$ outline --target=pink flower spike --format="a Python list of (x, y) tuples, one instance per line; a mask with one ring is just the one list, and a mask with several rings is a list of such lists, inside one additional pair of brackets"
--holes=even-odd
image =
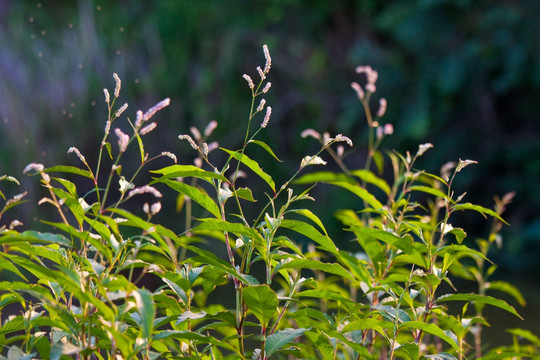
[(303, 138), (310, 137), (312, 137), (316, 139), (321, 139), (321, 137), (320, 133), (319, 133), (313, 129), (306, 129), (299, 135)]
[(272, 85), (271, 81), (270, 83), (269, 81), (265, 86), (262, 91), (262, 93), (267, 93), (271, 87)]
[(243, 74), (243, 78), (247, 81), (249, 87), (253, 90), (255, 86), (250, 76), (246, 74)]
[(154, 116), (157, 112), (166, 107), (170, 105), (170, 98), (165, 98), (165, 99), (161, 101), (148, 110), (143, 116), (143, 121), (147, 121)]
[(32, 171), (33, 172), (40, 172), (44, 170), (44, 165), (39, 163), (29, 163), (25, 168), (24, 167), (23, 174), (25, 174)]
[(265, 43), (265, 45), (263, 45), (263, 50), (266, 61), (264, 72), (266, 74), (270, 71), (271, 65), (271, 58), (268, 47)]
[(114, 92), (115, 97), (118, 99), (121, 88), (121, 81), (119, 77), (116, 73), (113, 73), (113, 76), (115, 80), (116, 84)]
[(351, 86), (356, 93), (359, 100), (363, 100), (365, 96), (365, 94), (363, 90), (360, 85), (356, 82), (352, 82), (351, 85)]
[(209, 122), (204, 131), (204, 135), (207, 137), (211, 135), (213, 131), (217, 128), (218, 124), (219, 123), (215, 120), (213, 120)]
[(115, 134), (116, 134), (118, 138), (118, 142), (119, 150), (121, 153), (125, 152), (130, 139), (128, 135), (122, 132), (121, 129), (117, 128), (115, 128)]
[(268, 105), (266, 112), (263, 122), (261, 125), (262, 128), (266, 128), (266, 126), (267, 126), (272, 112), (272, 108), (269, 106)]
[(145, 193), (149, 193), (153, 195), (158, 198), (162, 198), (162, 195), (158, 190), (153, 187), (149, 185), (144, 185), (144, 186), (134, 189), (129, 192), (128, 197), (131, 197), (136, 195)]
[(382, 117), (386, 113), (387, 105), (387, 101), (385, 98), (381, 98), (379, 101), (379, 108), (377, 114), (378, 117)]
[(147, 134), (156, 128), (157, 124), (156, 122), (152, 122), (144, 127), (140, 130), (140, 135), (145, 135)]

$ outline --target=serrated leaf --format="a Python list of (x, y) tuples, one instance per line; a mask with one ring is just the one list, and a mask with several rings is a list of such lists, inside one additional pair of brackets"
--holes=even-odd
[(279, 350), (286, 345), (309, 329), (301, 328), (295, 329), (289, 328), (287, 329), (280, 330), (271, 335), (266, 338), (265, 351), (267, 358), (275, 352)]
[(279, 302), (277, 295), (268, 285), (260, 285), (256, 286), (252, 286), (244, 288), (243, 293), (244, 300), (249, 309), (250, 309), (260, 322), (261, 326), (265, 328), (272, 317), (277, 313), (277, 309)]
[(55, 172), (70, 173), (83, 176), (88, 178), (93, 179), (93, 176), (91, 172), (87, 170), (80, 169), (76, 167), (72, 166), (66, 166), (60, 165), (62, 166), (55, 166), (42, 170), (47, 173), (51, 172)]
[(184, 194), (200, 205), (207, 210), (217, 218), (220, 218), (221, 216), (219, 208), (212, 198), (202, 192), (202, 191), (195, 187), (178, 181), (168, 180), (161, 181), (173, 189), (179, 192)]
[(509, 312), (523, 320), (523, 318), (518, 314), (514, 308), (503, 300), (494, 298), (490, 296), (486, 296), (475, 294), (447, 294), (439, 297), (435, 302), (456, 301), (461, 301), (474, 302), (486, 304), (498, 307)]
[(267, 144), (262, 141), (256, 140), (251, 140), (247, 143), (249, 144), (252, 143), (257, 145), (261, 147), (265, 150), (278, 161), (281, 162), (282, 162), (275, 154), (271, 148)]
[(249, 168), (254, 172), (270, 186), (275, 194), (275, 183), (271, 176), (264, 172), (257, 162), (251, 159), (245, 154), (243, 154), (237, 151), (233, 151), (226, 149), (220, 147), (220, 149), (228, 153), (232, 157)]

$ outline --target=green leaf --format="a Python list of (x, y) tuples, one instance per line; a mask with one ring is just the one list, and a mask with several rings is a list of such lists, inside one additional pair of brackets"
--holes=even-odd
[(206, 171), (202, 169), (192, 165), (173, 165), (157, 170), (149, 171), (153, 173), (162, 174), (162, 178), (155, 179), (152, 183), (160, 182), (167, 179), (181, 177), (193, 177), (205, 179), (212, 179), (210, 178), (218, 179), (225, 182), (228, 182), (226, 178), (222, 175), (214, 172)]
[(490, 282), (489, 283), (488, 290), (496, 290), (504, 292), (510, 295), (515, 299), (516, 299), (521, 306), (524, 307), (527, 305), (526, 301), (520, 291), (517, 287), (505, 281), (492, 281)]
[(282, 269), (288, 269), (286, 268), (298, 269), (305, 268), (315, 270), (320, 270), (329, 273), (333, 274), (338, 275), (344, 279), (355, 280), (353, 276), (348, 272), (340, 265), (336, 263), (324, 263), (316, 260), (310, 259), (294, 259), (294, 260), (287, 262), (279, 268)]
[(456, 360), (458, 359), (454, 356), (450, 354), (446, 353), (438, 353), (440, 354), (428, 355), (423, 355), (422, 359), (426, 359), (439, 360)]
[(430, 334), (434, 335), (438, 337), (446, 342), (453, 347), (456, 352), (461, 352), (459, 347), (453, 339), (446, 335), (444, 331), (439, 327), (434, 324), (430, 323), (430, 324), (418, 321), (409, 321), (405, 322), (398, 327), (403, 328), (407, 328), (418, 329)]
[(93, 176), (91, 172), (86, 170), (80, 169), (76, 167), (72, 166), (55, 166), (47, 168), (46, 170), (42, 170), (47, 173), (52, 172), (57, 172), (70, 173), (83, 176), (88, 178), (93, 179)]
[(282, 162), (275, 154), (271, 148), (267, 144), (262, 141), (256, 140), (251, 140), (247, 143), (249, 144), (252, 143), (257, 145), (261, 147), (265, 150), (277, 160), (280, 162)]
[(153, 331), (153, 327), (155, 315), (155, 305), (152, 297), (152, 293), (145, 289), (139, 289), (132, 293), (136, 301), (137, 310), (141, 318), (141, 330), (143, 338), (150, 339)]
[(280, 330), (271, 335), (267, 336), (265, 347), (266, 356), (268, 357), (286, 345), (309, 329), (302, 328), (296, 329), (288, 328), (286, 329)]
[(532, 356), (530, 354), (524, 353), (499, 353), (497, 354), (492, 354), (484, 356), (480, 358), (475, 359), (478, 360), (497, 360), (504, 359), (502, 360), (510, 359), (514, 359), (522, 357), (526, 357), (529, 358)]
[(271, 176), (264, 172), (257, 162), (251, 159), (245, 154), (243, 154), (237, 151), (233, 151), (226, 149), (220, 147), (220, 149), (228, 153), (232, 157), (249, 168), (265, 181), (269, 185), (275, 194), (275, 183)]
[(289, 229), (299, 233), (309, 238), (319, 244), (322, 249), (336, 255), (338, 254), (338, 250), (336, 246), (332, 240), (327, 236), (322, 234), (318, 231), (311, 225), (301, 221), (291, 220), (282, 220), (280, 227)]
[(307, 209), (296, 209), (291, 211), (291, 212), (299, 214), (311, 220), (316, 224), (318, 225), (320, 229), (324, 232), (324, 235), (328, 236), (328, 234), (321, 220), (314, 213)]
[(504, 301), (499, 299), (494, 298), (490, 296), (484, 296), (476, 294), (447, 294), (439, 297), (435, 302), (457, 301), (461, 301), (474, 302), (486, 304), (498, 307), (509, 312), (523, 320), (523, 319), (516, 311), (513, 307)]
[(341, 187), (351, 192), (356, 195), (364, 201), (374, 209), (377, 210), (382, 209), (383, 205), (375, 198), (375, 196), (370, 193), (364, 188), (357, 184), (352, 184), (345, 182), (341, 182), (328, 182), (329, 184)]
[(347, 182), (354, 185), (355, 181), (352, 178), (342, 173), (338, 173), (327, 171), (318, 171), (316, 172), (312, 172), (304, 175), (293, 181), (296, 184), (310, 184), (318, 182), (323, 182), (327, 183), (334, 182)]
[(384, 335), (384, 329), (394, 325), (392, 323), (383, 321), (379, 319), (371, 318), (364, 319), (354, 320), (348, 323), (343, 327), (342, 332), (343, 333), (360, 330), (366, 330), (373, 329), (382, 335)]
[(328, 290), (307, 290), (297, 293), (297, 297), (310, 297), (322, 299), (339, 301), (345, 304), (353, 304), (355, 303), (351, 300), (336, 292)]
[(19, 242), (42, 243), (48, 244), (53, 243), (66, 246), (71, 247), (71, 241), (61, 235), (57, 234), (47, 233), (43, 233), (29, 230), (21, 233), (13, 232), (7, 232), (7, 234), (0, 239), (0, 244), (15, 243)]
[(513, 328), (515, 329), (510, 329), (506, 331), (512, 334), (525, 339), (536, 345), (536, 346), (540, 346), (540, 339), (539, 337), (528, 330), (517, 328)]
[(410, 191), (417, 191), (427, 193), (443, 199), (449, 199), (447, 194), (446, 194), (439, 190), (431, 187), (425, 186), (412, 186), (407, 190)]
[(143, 142), (138, 132), (135, 131), (135, 136), (136, 136), (139, 147), (140, 154), (141, 158), (141, 164), (143, 164), (145, 160), (145, 154)]
[(243, 289), (243, 294), (244, 300), (249, 309), (250, 309), (260, 322), (262, 327), (265, 328), (272, 317), (277, 313), (277, 309), (279, 302), (277, 295), (268, 285), (260, 285), (256, 286), (251, 286)]
[(377, 176), (372, 172), (368, 170), (362, 169), (358, 169), (360, 170), (355, 170), (350, 172), (364, 182), (377, 186), (380, 189), (387, 195), (391, 192), (391, 188), (385, 180)]
[(452, 209), (453, 211), (466, 210), (472, 210), (477, 212), (481, 214), (485, 217), (489, 215), (497, 219), (507, 225), (509, 225), (501, 216), (492, 210), (478, 205), (474, 205), (470, 203), (463, 203), (459, 204), (456, 204)]
[(252, 202), (256, 202), (256, 201), (253, 197), (251, 189), (247, 188), (240, 188), (236, 189), (235, 193), (239, 198)]
[(178, 192), (186, 195), (196, 202), (211, 213), (217, 218), (220, 218), (221, 216), (219, 208), (212, 198), (202, 192), (202, 191), (195, 187), (178, 181), (170, 180), (164, 180), (160, 182), (162, 182)]

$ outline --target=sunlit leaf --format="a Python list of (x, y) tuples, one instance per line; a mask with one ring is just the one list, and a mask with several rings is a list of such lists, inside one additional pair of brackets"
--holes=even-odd
[(440, 296), (436, 301), (438, 302), (455, 301), (461, 301), (474, 302), (491, 305), (500, 308), (509, 312), (521, 319), (523, 319), (516, 311), (514, 308), (503, 300), (494, 298), (490, 296), (486, 296), (475, 294), (449, 294)]
[(249, 144), (252, 143), (257, 145), (264, 149), (266, 151), (271, 155), (277, 160), (281, 162), (282, 162), (275, 154), (271, 148), (267, 144), (262, 141), (258, 140), (251, 140), (247, 143)]
[(277, 313), (277, 309), (279, 302), (277, 295), (268, 285), (260, 285), (256, 286), (252, 286), (244, 288), (243, 293), (244, 300), (249, 309), (250, 309), (260, 322), (262, 327), (266, 327), (273, 316)]
[(51, 172), (55, 172), (70, 173), (83, 176), (88, 178), (93, 179), (93, 176), (91, 172), (87, 170), (80, 169), (76, 167), (72, 166), (54, 166), (48, 168), (44, 170), (43, 171), (47, 173)]
[(275, 194), (275, 183), (271, 176), (264, 172), (257, 162), (251, 159), (245, 154), (243, 154), (237, 151), (232, 151), (227, 149), (221, 148), (220, 149), (228, 153), (232, 157), (249, 168), (254, 172), (270, 186)]
[(289, 328), (287, 329), (279, 330), (273, 334), (269, 335), (266, 340), (265, 348), (266, 356), (268, 357), (292, 341), (297, 337), (303, 334), (307, 329), (302, 328), (294, 329)]
[(207, 210), (217, 218), (220, 218), (221, 216), (219, 208), (212, 198), (207, 195), (200, 190), (196, 187), (178, 181), (170, 180), (161, 181), (173, 189), (187, 196)]

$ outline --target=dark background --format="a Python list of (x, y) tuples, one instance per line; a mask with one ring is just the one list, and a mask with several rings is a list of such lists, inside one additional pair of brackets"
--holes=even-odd
[[(349, 84), (363, 79), (353, 71), (357, 65), (370, 65), (380, 73), (375, 100), (384, 95), (388, 100), (388, 111), (383, 120), (393, 124), (396, 132), (384, 142), (384, 148), (415, 152), (419, 143), (431, 142), (435, 145), (417, 165), (435, 173), (443, 163), (460, 158), (479, 160), (479, 164), (460, 173), (455, 192), (468, 191), (467, 200), (491, 208), (493, 195), (518, 192), (505, 217), (511, 225), (503, 230), (504, 248), (489, 255), (500, 265), (496, 275), (521, 287), (530, 305), (525, 309), (517, 308), (531, 323), (505, 321), (505, 325), (527, 327), (540, 333), (539, 315), (540, 229), (538, 179), (540, 175), (540, 118), (537, 113), (540, 95), (540, 1), (426, 0), (404, 1), (330, 1), (324, 0), (224, 1), (212, 0), (148, 1), (18, 1), (0, 0), (0, 173), (19, 177), (30, 201), (9, 214), (22, 220), (27, 227), (40, 227), (36, 219), (50, 217), (44, 207), (36, 208), (35, 203), (39, 198), (38, 180), (21, 176), (23, 167), (30, 162), (77, 165), (77, 159), (65, 151), (75, 145), (94, 164), (107, 115), (102, 89), (114, 90), (113, 72), (118, 73), (123, 82), (120, 104), (131, 104), (126, 113), (132, 119), (137, 109), (145, 110), (167, 96), (171, 98), (171, 106), (155, 116), (160, 126), (145, 140), (150, 154), (168, 150), (178, 154), (181, 163), (190, 163), (194, 155), (187, 144), (178, 140), (176, 135), (188, 133), (190, 125), (203, 129), (212, 118), (220, 122), (214, 136), (224, 147), (237, 148), (242, 140), (250, 104), (250, 92), (241, 76), (245, 72), (257, 79), (256, 66), (265, 64), (261, 46), (268, 43), (274, 64), (269, 78), (273, 85), (266, 99), (274, 111), (263, 140), (268, 141), (284, 163), (280, 165), (261, 155), (265, 168), (280, 184), (296, 170), (300, 158), (318, 148), (313, 142), (299, 137), (300, 132), (308, 127), (333, 134), (342, 133), (354, 139), (356, 151), (347, 160), (361, 166), (367, 137), (366, 125), (361, 106)], [(340, 193), (321, 186), (315, 211), (327, 219), (340, 206), (356, 207), (347, 198), (337, 199)], [(487, 235), (489, 224), (473, 213), (461, 219), (471, 238)], [(175, 224), (177, 214), (163, 211), (156, 220)], [(2, 184), (5, 192), (15, 194), (19, 189)]]

